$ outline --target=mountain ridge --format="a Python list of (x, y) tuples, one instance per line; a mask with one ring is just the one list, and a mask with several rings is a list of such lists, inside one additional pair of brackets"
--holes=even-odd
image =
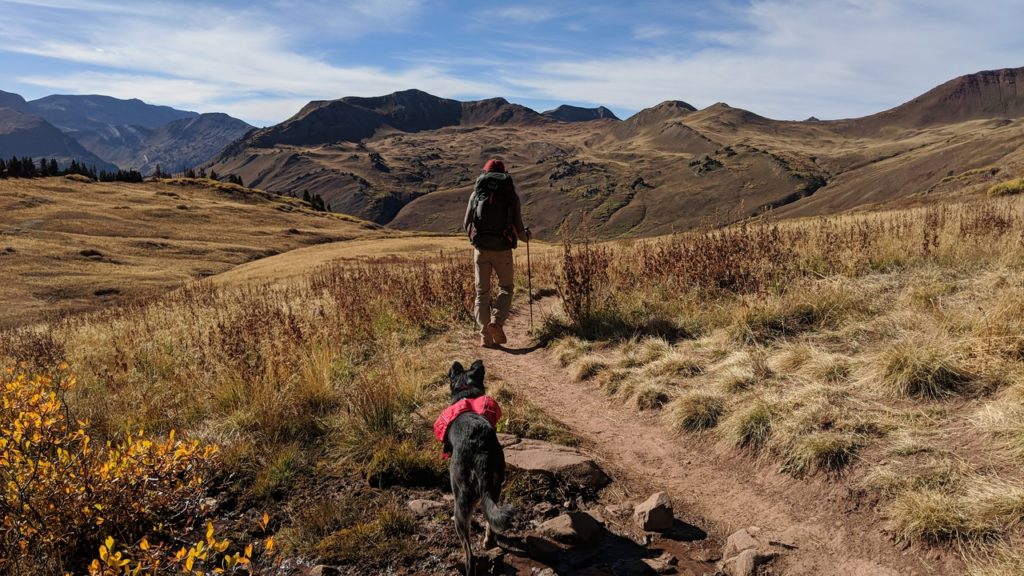
[[(34, 124), (34, 132), (22, 130), (6, 133), (4, 148), (18, 154), (75, 159), (103, 170), (133, 169), (149, 175), (159, 166), (163, 169), (179, 171), (206, 163), (225, 147), (248, 133), (253, 127), (242, 121), (222, 113), (201, 114), (165, 106), (148, 104), (138, 99), (125, 100), (102, 95), (53, 95), (29, 101), (17, 94), (0, 91), (0, 107), (39, 117), (77, 143), (73, 145)], [(41, 145), (49, 141), (49, 147)]]
[(23, 112), (10, 108), (0, 108), (0, 158), (8, 158), (12, 156), (54, 159), (65, 167), (73, 160), (101, 171), (112, 171), (118, 168), (114, 165), (106, 162), (83, 147), (73, 138), (64, 133), (40, 116), (27, 112)]
[[(210, 165), (219, 172), (239, 174), (248, 183), (287, 193), (316, 192), (336, 209), (395, 228), (457, 232), (466, 197), (479, 166), (489, 157), (501, 156), (514, 174), (541, 237), (553, 237), (565, 230), (586, 226), (601, 237), (647, 235), (691, 228), (708, 218), (734, 222), (770, 209), (778, 213), (826, 213), (870, 203), (895, 201), (933, 188), (943, 177), (978, 168), (978, 163), (1024, 166), (1024, 154), (1015, 138), (1024, 137), (1024, 128), (1006, 117), (1024, 115), (1024, 96), (1014, 90), (1024, 68), (961, 76), (893, 109), (858, 119), (801, 122), (771, 119), (721, 102), (699, 109), (681, 100), (668, 100), (637, 112), (625, 120), (565, 121), (498, 98), (461, 102), (411, 90), (373, 98), (346, 98), (310, 103), (285, 123), (254, 132), (226, 148)], [(954, 154), (948, 143), (951, 132), (963, 141)]]
[(542, 116), (565, 122), (581, 122), (604, 119), (608, 119), (618, 121), (620, 120), (613, 112), (604, 106), (600, 106), (593, 108), (587, 108), (563, 104), (554, 109), (543, 112)]
[(102, 95), (51, 95), (27, 102), (29, 107), (52, 124), (67, 132), (96, 129), (111, 125), (118, 126), (141, 126), (153, 128), (181, 118), (198, 116), (196, 112), (179, 110), (166, 106), (148, 104), (136, 98), (126, 100)]

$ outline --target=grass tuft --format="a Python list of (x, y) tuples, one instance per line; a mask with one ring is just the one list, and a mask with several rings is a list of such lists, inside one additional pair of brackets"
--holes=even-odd
[(441, 487), (447, 470), (446, 463), (440, 460), (436, 445), (427, 448), (419, 446), (411, 441), (405, 441), (386, 441), (375, 449), (370, 460), (363, 468), (364, 477), (369, 485), (378, 488), (384, 488), (395, 486)]
[(729, 443), (739, 448), (747, 448), (755, 450), (759, 450), (765, 446), (772, 435), (774, 420), (772, 407), (765, 400), (759, 400), (741, 409), (726, 421), (725, 435)]
[(974, 377), (963, 365), (963, 359), (961, 355), (936, 342), (910, 338), (894, 344), (883, 352), (880, 359), (882, 382), (891, 394), (901, 397), (913, 397), (942, 398), (963, 391), (972, 381)]
[(1018, 576), (1024, 573), (1024, 548), (1007, 542), (998, 543), (993, 549), (979, 552), (972, 552), (969, 557), (967, 576)]
[(416, 545), (410, 537), (416, 530), (415, 518), (396, 501), (391, 501), (371, 512), (364, 512), (361, 520), (333, 532), (316, 543), (312, 552), (325, 562), (360, 566), (365, 569), (372, 566), (384, 568), (386, 563), (401, 562), (403, 558), (415, 557)]
[(816, 431), (802, 436), (786, 451), (784, 459), (783, 469), (791, 474), (798, 477), (818, 471), (831, 472), (837, 472), (847, 465), (856, 453), (859, 443), (857, 437), (852, 434), (834, 431)]
[(674, 420), (678, 429), (691, 432), (696, 432), (714, 427), (718, 422), (723, 410), (723, 403), (720, 397), (710, 394), (699, 392), (690, 392), (678, 398), (674, 405)]
[(697, 376), (703, 373), (704, 369), (700, 362), (686, 355), (676, 352), (644, 366), (644, 373), (650, 377), (656, 377), (660, 376), (690, 378)]
[(574, 377), (576, 381), (589, 381), (608, 368), (608, 362), (599, 356), (589, 355), (578, 359), (575, 364), (575, 370)]
[(568, 336), (558, 341), (554, 349), (554, 354), (557, 362), (563, 367), (569, 367), (574, 361), (591, 352), (592, 348), (591, 343), (574, 336)]
[(636, 405), (639, 410), (649, 410), (660, 409), (670, 401), (670, 396), (664, 387), (657, 384), (648, 384), (639, 390), (635, 398)]
[(753, 372), (747, 369), (736, 366), (732, 366), (723, 371), (720, 383), (722, 390), (728, 393), (736, 393), (744, 391), (752, 387), (757, 381)]
[(845, 381), (850, 377), (852, 370), (849, 360), (841, 356), (829, 354), (819, 354), (813, 358), (807, 366), (807, 371), (812, 377), (828, 383), (837, 383)]
[(777, 298), (756, 301), (749, 306), (739, 310), (731, 327), (731, 333), (734, 339), (742, 344), (755, 345), (768, 344), (775, 340), (793, 336), (813, 327), (821, 318), (814, 306), (806, 302), (788, 302)]
[(962, 508), (954, 497), (932, 488), (924, 488), (902, 492), (896, 496), (885, 511), (892, 524), (897, 538), (902, 541), (921, 542), (937, 542), (948, 539), (966, 536), (972, 532), (969, 521)]
[(671, 353), (672, 349), (670, 344), (663, 338), (652, 337), (639, 341), (631, 341), (622, 346), (621, 355), (617, 365), (622, 368), (634, 368), (648, 365)]
[(1004, 399), (986, 405), (979, 412), (975, 418), (976, 424), (983, 430), (1002, 441), (1006, 449), (1016, 458), (1024, 458), (1024, 406), (1010, 404)]

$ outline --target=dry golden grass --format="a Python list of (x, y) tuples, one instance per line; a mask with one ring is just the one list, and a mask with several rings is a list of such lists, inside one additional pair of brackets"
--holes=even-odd
[[(332, 263), (374, 260), (385, 262), (389, 259), (399, 260), (410, 257), (424, 258), (437, 257), (441, 255), (472, 259), (473, 248), (464, 236), (442, 236), (389, 232), (394, 238), (357, 239), (350, 241), (298, 248), (285, 253), (242, 264), (213, 278), (215, 282), (229, 285), (250, 282), (281, 282), (307, 275), (320, 266)], [(534, 289), (551, 284), (538, 274), (550, 256), (556, 253), (556, 246), (535, 240), (531, 245), (531, 256), (535, 266)], [(518, 250), (515, 255), (518, 267), (525, 269), (525, 250)], [(517, 288), (526, 288), (525, 275), (517, 277)]]
[(720, 397), (711, 394), (696, 392), (690, 392), (677, 399), (673, 404), (673, 416), (677, 428), (687, 431), (698, 431), (714, 427), (717, 423), (723, 409), (723, 403)]
[(583, 381), (592, 379), (608, 367), (607, 361), (600, 356), (592, 355), (581, 357), (575, 364), (575, 372), (574, 376), (577, 381)]
[[(1024, 444), (1019, 422), (1024, 401), (1020, 290), (1024, 287), (1024, 201), (1013, 198), (777, 224), (770, 222), (648, 241), (579, 248), (562, 246), (563, 264), (542, 251), (535, 263), (535, 287), (557, 285), (570, 317), (547, 322), (557, 359), (576, 376), (641, 409), (665, 408), (665, 422), (684, 433), (697, 432), (727, 448), (755, 454), (794, 476), (816, 474), (877, 489), (885, 515), (902, 538), (927, 542), (954, 539), (982, 547), (972, 571), (1012, 565), (1015, 560), (986, 543), (1024, 538), (1020, 457)], [(289, 258), (269, 259), (220, 281), (195, 283), (155, 299), (0, 334), (0, 358), (43, 368), (67, 360), (82, 382), (68, 402), (101, 439), (142, 427), (159, 432), (173, 427), (221, 446), (225, 471), (235, 474), (239, 499), (266, 503), (286, 496), (332, 461), (331, 473), (353, 473), (376, 486), (439, 482), (434, 443), (422, 421), (425, 412), (445, 404), (444, 375), (452, 348), (436, 336), (468, 321), (472, 291), (469, 259), (443, 249), (449, 239), (402, 239), (363, 245), (342, 258), (341, 245), (299, 250)], [(295, 532), (290, 544), (297, 552), (348, 555), (375, 538), (404, 535), (404, 520), (382, 503), (379, 514), (344, 516), (328, 510)], [(274, 206), (276, 201), (229, 189), (209, 198), (209, 207)], [(197, 204), (209, 190), (161, 184), (146, 202), (163, 202), (168, 190)], [(83, 194), (128, 194), (149, 188), (98, 187)], [(514, 416), (501, 426), (524, 431), (531, 417)], [(557, 424), (544, 424), (535, 433), (560, 434)], [(276, 270), (292, 278), (268, 282)], [(424, 254), (411, 260), (388, 251)], [(46, 181), (32, 185), (84, 186)]]
[(1024, 178), (1017, 178), (1017, 179), (1006, 181), (992, 186), (988, 191), (988, 195), (994, 197), (1013, 195), (1016, 195), (1024, 192)]
[(894, 396), (910, 396), (915, 397), (940, 398), (963, 391), (970, 385), (974, 377), (966, 368), (964, 355), (956, 349), (956, 342), (939, 341), (917, 337), (913, 337), (893, 343), (883, 351), (877, 361), (879, 371), (878, 379)]
[[(226, 286), (207, 281), (192, 284), (149, 301), (71, 317), (50, 324), (0, 332), (0, 363), (40, 371), (66, 361), (82, 383), (67, 399), (73, 417), (87, 422), (96, 443), (142, 428), (157, 435), (172, 428), (220, 447), (221, 459), (215, 478), (233, 478), (227, 488), (246, 506), (265, 506), (306, 493), (312, 475), (355, 476), (372, 486), (391, 486), (397, 483), (436, 487), (443, 485), (443, 464), (437, 457), (436, 444), (418, 409), (439, 410), (447, 402), (447, 385), (437, 377), (447, 372), (450, 347), (434, 335), (469, 320), (472, 280), (469, 261), (435, 257), (428, 260), (400, 259), (383, 266), (373, 262), (329, 265), (304, 278), (286, 283)], [(383, 521), (381, 513), (358, 516), (322, 538), (333, 549), (353, 543), (360, 526)], [(94, 543), (84, 542), (82, 547), (53, 560), (53, 570), (82, 559), (79, 554), (96, 550)], [(380, 544), (386, 547), (404, 539), (405, 533), (396, 533)], [(154, 546), (162, 545), (164, 536), (150, 534)]]
[[(990, 543), (1024, 539), (1024, 511), (1021, 507), (1024, 395), (1024, 201), (1011, 198), (810, 220), (756, 223), (726, 231), (606, 246), (599, 283), (575, 299), (592, 304), (588, 313), (566, 323), (576, 349), (599, 349), (606, 365), (595, 379), (607, 393), (627, 398), (648, 386), (664, 386), (673, 399), (667, 420), (675, 429), (717, 437), (725, 447), (753, 453), (778, 464), (779, 470), (795, 476), (816, 474), (869, 487), (882, 497), (884, 513), (898, 537), (923, 542), (958, 540), (985, 552), (966, 558), (974, 573), (1006, 574), (1018, 559)], [(662, 325), (695, 327), (648, 357), (638, 352), (645, 333), (629, 318), (656, 315)], [(588, 260), (566, 250), (580, 277), (586, 275)], [(672, 374), (677, 358), (702, 369)], [(579, 279), (561, 289), (587, 289), (587, 282)]]
[(218, 274), (243, 263), (308, 245), (357, 238), (380, 238), (386, 235), (376, 226), (345, 216), (312, 211), (296, 200), (238, 187), (226, 189), (195, 183), (86, 183), (60, 178), (0, 180), (0, 266), (5, 270), (5, 281), (0, 288), (0, 300), (6, 304), (0, 312), (0, 329), (66, 313), (95, 310), (114, 302), (161, 294), (190, 280)]

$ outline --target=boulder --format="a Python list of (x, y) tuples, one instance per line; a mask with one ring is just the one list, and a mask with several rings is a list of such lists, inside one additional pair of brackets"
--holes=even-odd
[(505, 563), (505, 552), (501, 549), (496, 547), (476, 552), (475, 555), (476, 573), (481, 574), (502, 574)]
[(431, 500), (419, 499), (409, 500), (407, 504), (410, 510), (418, 517), (427, 517), (443, 511), (447, 507), (445, 503)]
[(747, 549), (722, 563), (722, 571), (729, 576), (756, 576), (758, 567), (769, 562), (777, 556), (773, 552), (763, 553), (755, 549)]
[(586, 489), (597, 490), (607, 485), (611, 480), (600, 468), (594, 460), (571, 448), (543, 441), (528, 439), (511, 439), (506, 435), (499, 439), (503, 445), (506, 464), (511, 467), (526, 471), (546, 474), (561, 482), (570, 482)]
[(729, 536), (722, 552), (723, 561), (719, 563), (721, 571), (728, 576), (756, 576), (759, 566), (770, 562), (779, 554), (759, 538), (760, 529), (752, 526), (745, 529), (737, 530)]
[(545, 522), (538, 527), (538, 532), (552, 539), (562, 543), (586, 546), (596, 544), (603, 531), (603, 526), (589, 514), (582, 512), (570, 512)]
[(759, 531), (755, 528), (750, 528), (737, 530), (728, 537), (727, 541), (722, 553), (722, 558), (731, 558), (748, 549), (759, 549), (762, 545), (760, 541), (751, 534)]
[(643, 531), (663, 531), (671, 528), (674, 520), (673, 510), (671, 500), (665, 492), (659, 492), (654, 494), (644, 502), (635, 506), (633, 517), (635, 522)]

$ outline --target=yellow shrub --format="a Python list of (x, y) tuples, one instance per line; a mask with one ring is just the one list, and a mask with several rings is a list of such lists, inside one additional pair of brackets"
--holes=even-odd
[[(175, 527), (167, 525), (169, 519), (188, 524), (201, 516), (200, 504), (206, 477), (216, 453), (216, 447), (177, 439), (172, 430), (165, 439), (153, 441), (140, 432), (116, 441), (94, 442), (88, 431), (88, 422), (72, 420), (63, 399), (76, 380), (62, 371), (52, 376), (17, 374), (10, 370), (0, 376), (3, 398), (0, 413), (0, 573), (42, 573), (68, 569), (72, 563), (84, 561), (83, 555), (94, 553), (106, 533), (115, 532), (127, 538), (162, 538)], [(110, 544), (106, 550), (113, 555)]]
[(1019, 194), (1024, 192), (1024, 178), (1019, 178), (1007, 181), (991, 186), (988, 191), (988, 195), (992, 197), (1005, 196)]

